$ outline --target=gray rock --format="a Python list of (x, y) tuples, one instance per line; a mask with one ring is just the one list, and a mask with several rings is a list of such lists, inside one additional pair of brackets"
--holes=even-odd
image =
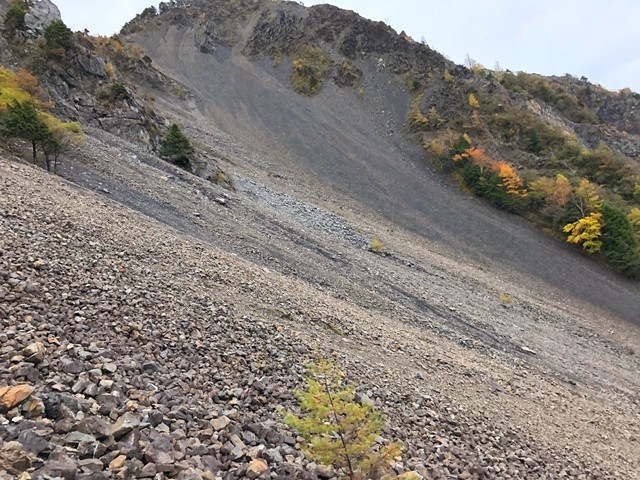
[(25, 23), (26, 27), (40, 34), (44, 32), (45, 28), (50, 24), (55, 21), (61, 20), (61, 14), (57, 6), (49, 0), (38, 0), (29, 10), (25, 16)]
[(216, 431), (219, 431), (225, 429), (231, 422), (229, 418), (225, 416), (223, 416), (211, 420), (210, 422), (213, 427)]
[(147, 463), (141, 470), (138, 475), (138, 478), (154, 478), (157, 472), (155, 463)]
[(245, 448), (245, 445), (238, 435), (234, 434), (232, 434), (229, 438), (229, 439), (235, 447)]
[(250, 431), (246, 430), (241, 433), (241, 437), (244, 443), (249, 445), (253, 445), (257, 442), (257, 438), (255, 434)]
[(333, 467), (325, 465), (318, 465), (316, 468), (316, 474), (317, 474), (319, 478), (331, 478), (335, 476), (335, 472), (333, 468)]
[(48, 448), (49, 442), (35, 431), (33, 430), (25, 430), (19, 434), (18, 438), (18, 442), (22, 444), (25, 450), (34, 454), (34, 455), (38, 455), (46, 449)]
[(94, 472), (103, 470), (104, 466), (102, 462), (98, 459), (89, 458), (91, 459), (84, 459), (79, 461), (78, 464), (79, 468), (84, 472), (88, 473), (89, 472)]
[(96, 439), (102, 439), (108, 437), (112, 434), (113, 427), (109, 421), (105, 419), (98, 417), (88, 417), (82, 420), (78, 426), (78, 431), (88, 434), (94, 435)]
[(161, 411), (155, 410), (148, 413), (147, 418), (152, 427), (156, 427), (162, 423), (164, 419), (164, 416)]
[(141, 422), (139, 418), (130, 412), (127, 412), (119, 418), (113, 426), (112, 431), (113, 436), (117, 439), (121, 438), (139, 426)]
[(172, 464), (176, 461), (170, 436), (162, 434), (157, 437), (145, 450), (144, 455), (146, 460), (151, 463), (160, 464)]
[(272, 464), (277, 463), (281, 463), (283, 462), (283, 458), (278, 449), (276, 448), (275, 448), (267, 450), (264, 454), (264, 457)]
[(34, 476), (35, 478), (60, 477), (64, 478), (66, 480), (75, 480), (78, 469), (78, 464), (72, 459), (62, 452), (53, 452), (43, 467)]
[(81, 473), (77, 475), (76, 480), (108, 480), (109, 478), (109, 473), (106, 471), (95, 471), (93, 472), (85, 473)]
[(0, 447), (0, 471), (4, 470), (12, 475), (18, 475), (28, 470), (32, 464), (32, 457), (30, 453), (24, 450), (21, 444), (17, 442), (8, 442)]
[(106, 363), (102, 366), (102, 370), (108, 373), (115, 373), (117, 369), (117, 366), (113, 363)]
[(87, 51), (87, 53), (78, 55), (77, 59), (80, 65), (86, 72), (99, 77), (106, 77), (106, 68), (105, 61), (101, 58), (93, 55)]
[(143, 365), (143, 370), (146, 372), (153, 372), (158, 371), (160, 367), (159, 368), (159, 363), (151, 361), (153, 362), (145, 362)]
[(73, 374), (78, 374), (84, 371), (84, 367), (80, 362), (74, 361), (68, 358), (64, 358), (66, 359), (62, 359), (62, 371), (66, 373)]
[(45, 409), (45, 416), (50, 419), (55, 421), (61, 419), (63, 415), (61, 408), (61, 403), (59, 395), (52, 393), (44, 394), (42, 397)]
[(90, 443), (96, 443), (96, 438), (92, 435), (76, 431), (77, 432), (70, 432), (67, 436), (65, 440), (65, 444), (78, 444), (83, 442)]
[(22, 354), (28, 357), (29, 356), (39, 353), (44, 353), (46, 352), (46, 348), (44, 346), (42, 342), (33, 342), (27, 346), (22, 350)]
[(245, 456), (245, 449), (241, 446), (236, 446), (231, 450), (230, 455), (233, 460), (239, 460), (243, 457)]

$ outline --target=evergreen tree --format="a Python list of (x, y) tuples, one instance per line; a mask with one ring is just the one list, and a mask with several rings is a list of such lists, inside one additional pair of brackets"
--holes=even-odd
[(189, 156), (193, 151), (193, 149), (188, 138), (183, 133), (177, 124), (172, 124), (170, 127), (166, 137), (161, 141), (160, 156), (170, 159), (176, 163), (185, 166), (189, 165)]
[(76, 122), (64, 122), (49, 114), (41, 112), (39, 116), (47, 127), (47, 134), (43, 139), (41, 143), (46, 162), (47, 170), (56, 173), (59, 156), (65, 151), (69, 149), (72, 144), (79, 144), (83, 140), (81, 125)]
[(71, 46), (73, 33), (62, 20), (55, 20), (45, 28), (44, 35), (47, 47), (51, 50), (59, 49), (61, 48), (65, 50)]
[(5, 116), (3, 132), (6, 136), (21, 138), (31, 142), (33, 161), (36, 161), (37, 150), (38, 146), (47, 139), (50, 133), (46, 124), (40, 119), (38, 111), (33, 103), (27, 101), (23, 102), (15, 102), (10, 105)]
[(621, 271), (631, 275), (636, 275), (640, 274), (640, 249), (637, 243), (632, 226), (627, 216), (617, 208), (605, 204), (602, 208), (603, 221), (602, 238), (602, 252), (612, 265)]
[(311, 376), (307, 378), (308, 390), (296, 392), (302, 407), (306, 412), (305, 416), (299, 417), (290, 412), (284, 420), (303, 436), (308, 442), (304, 452), (309, 458), (345, 471), (350, 480), (366, 478), (380, 478), (389, 465), (389, 460), (400, 454), (400, 445), (393, 443), (376, 451), (373, 447), (384, 425), (384, 420), (379, 412), (372, 406), (358, 403), (355, 399), (355, 388), (350, 385), (345, 385), (343, 379), (344, 375), (334, 364), (322, 359), (318, 364), (311, 366)]

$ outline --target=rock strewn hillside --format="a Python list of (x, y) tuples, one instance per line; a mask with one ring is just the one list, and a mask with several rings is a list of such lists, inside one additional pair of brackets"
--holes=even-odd
[[(265, 469), (281, 478), (327, 478), (326, 474), (301, 458), (298, 441), (283, 427), (276, 405), (292, 405), (291, 389), (300, 384), (303, 365), (319, 352), (342, 361), (360, 386), (390, 417), (385, 436), (405, 441), (405, 456), (398, 468), (415, 469), (427, 478), (578, 478), (586, 473), (595, 478), (617, 478), (628, 468), (633, 472), (638, 425), (630, 422), (623, 403), (614, 401), (603, 411), (596, 391), (586, 383), (579, 403), (570, 384), (560, 385), (528, 362), (516, 361), (515, 370), (490, 360), (472, 343), (453, 344), (422, 328), (383, 317), (332, 297), (299, 280), (286, 278), (238, 259), (83, 190), (46, 176), (43, 171), (2, 161), (1, 309), (3, 313), (2, 384), (26, 384), (35, 391), (0, 417), (0, 464), (10, 475), (26, 469), (36, 478), (59, 475), (69, 478), (108, 478), (123, 474), (142, 479), (157, 473), (169, 478), (256, 478)], [(515, 405), (532, 407), (541, 400), (544, 404), (586, 409), (601, 429), (626, 427), (625, 434), (611, 432), (622, 455), (614, 461), (620, 472), (604, 466), (614, 458), (586, 458), (586, 424), (578, 423), (567, 439), (543, 438), (533, 422), (523, 429), (519, 424), (527, 417)], [(556, 421), (573, 422), (572, 416), (559, 411)], [(213, 202), (206, 210), (222, 208)], [(108, 159), (94, 158), (108, 167)], [(557, 450), (566, 440), (567, 450)], [(158, 174), (144, 167), (152, 178)], [(605, 443), (597, 451), (609, 450)]]
[[(395, 65), (391, 51), (382, 61), (371, 53), (387, 47), (332, 27), (344, 14), (333, 8), (317, 10), (327, 22), (307, 40), (350, 38), (368, 57), (334, 71), (318, 97), (310, 100), (290, 92), (289, 59), (247, 59), (241, 51), (251, 38), (273, 39), (272, 20), (306, 33), (304, 8), (288, 3), (280, 16), (260, 14), (261, 2), (225, 2), (203, 18), (188, 7), (166, 8), (166, 18), (148, 14), (143, 23), (165, 39), (156, 43), (159, 64), (171, 77), (153, 71), (147, 63), (119, 73), (136, 99), (125, 104), (134, 113), (147, 93), (157, 95), (158, 122), (176, 118), (207, 157), (236, 173), (238, 192), (229, 192), (158, 159), (136, 132), (123, 139), (107, 133), (109, 125), (91, 120), (92, 105), (73, 106), (75, 96), (92, 98), (90, 71), (50, 72), (61, 115), (87, 114), (86, 143), (63, 159), (59, 173), (78, 187), (13, 160), (0, 160), (0, 351), (0, 394), (7, 405), (0, 414), (0, 466), (14, 476), (25, 470), (38, 479), (59, 475), (69, 478), (256, 478), (329, 478), (334, 472), (303, 459), (299, 440), (283, 426), (276, 405), (293, 405), (291, 389), (301, 384), (302, 366), (319, 352), (340, 362), (362, 392), (389, 416), (383, 441), (398, 438), (406, 444), (396, 471), (415, 470), (427, 478), (633, 478), (639, 468), (638, 329), (610, 312), (636, 321), (637, 289), (567, 253), (523, 224), (459, 196), (423, 167), (403, 131), (412, 98), (405, 79), (390, 69), (403, 68), (404, 59), (427, 52), (427, 63), (446, 60), (377, 23), (375, 31), (409, 53)], [(365, 249), (372, 234), (384, 237), (384, 257)], [(243, 146), (211, 125), (222, 126), (247, 141)], [(348, 13), (351, 24), (367, 32), (371, 24)], [(79, 36), (77, 46), (94, 52), (93, 40)], [(183, 80), (193, 91), (177, 96), (173, 90)], [(470, 72), (460, 67), (455, 74), (470, 79)], [(559, 118), (550, 106), (544, 109), (549, 118)]]
[[(161, 71), (194, 92), (190, 102), (177, 103), (169, 98), (165, 105), (200, 124), (212, 124), (267, 157), (268, 168), (273, 174), (303, 178), (348, 194), (355, 201), (379, 211), (393, 221), (432, 240), (459, 248), (483, 261), (504, 263), (517, 271), (531, 273), (574, 296), (610, 310), (630, 320), (638, 321), (637, 285), (626, 283), (620, 288), (608, 289), (599, 278), (606, 273), (593, 263), (582, 261), (564, 244), (563, 261), (549, 261), (547, 241), (513, 227), (510, 216), (487, 217), (487, 213), (456, 206), (461, 196), (442, 184), (448, 181), (430, 164), (436, 155), (426, 153), (420, 144), (428, 146), (442, 134), (455, 140), (475, 121), (469, 95), (476, 91), (477, 101), (498, 110), (481, 114), (478, 131), (469, 129), (470, 139), (491, 139), (486, 149), (495, 158), (508, 160), (516, 173), (556, 178), (557, 173), (567, 174), (574, 191), (580, 183), (580, 174), (599, 173), (597, 155), (584, 161), (586, 167), (568, 172), (552, 170), (565, 161), (556, 159), (555, 149), (581, 156), (580, 140), (573, 140), (574, 123), (561, 116), (554, 106), (541, 103), (527, 95), (506, 89), (498, 80), (452, 64), (427, 47), (395, 33), (390, 28), (332, 7), (305, 8), (293, 3), (266, 2), (220, 2), (219, 9), (208, 3), (193, 2), (171, 8), (158, 15), (151, 11), (126, 26), (127, 38), (142, 45)], [(577, 210), (570, 201), (564, 208), (547, 210), (544, 198), (532, 194), (513, 208), (565, 241), (562, 226), (577, 220)], [(616, 180), (606, 192), (605, 200), (618, 208), (633, 206), (633, 177), (619, 177), (624, 168), (612, 173)], [(448, 123), (440, 129), (411, 128), (409, 120), (416, 112), (426, 119), (430, 103)], [(343, 45), (359, 45), (353, 60), (340, 53)], [(506, 205), (513, 200), (499, 188), (499, 177), (490, 180)], [(568, 282), (565, 275), (584, 268), (599, 272), (574, 274), (581, 280)], [(631, 248), (622, 262), (632, 266), (639, 252)], [(395, 50), (376, 41), (374, 32), (389, 40)], [(611, 300), (624, 290), (626, 300)], [(297, 93), (297, 89), (316, 94), (310, 97)], [(520, 149), (537, 147), (538, 155)], [(505, 121), (514, 129), (499, 127)], [(618, 168), (617, 158), (608, 165)], [(485, 126), (484, 115), (493, 121)]]

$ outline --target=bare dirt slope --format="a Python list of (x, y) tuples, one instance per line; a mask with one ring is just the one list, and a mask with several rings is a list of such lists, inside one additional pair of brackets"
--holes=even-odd
[[(100, 308), (98, 318), (113, 310), (109, 332), (135, 327), (151, 343), (171, 339), (171, 352), (186, 351), (181, 372), (223, 356), (240, 372), (246, 355), (239, 345), (260, 349), (268, 337), (286, 361), (269, 366), (269, 381), (286, 393), (297, 383), (300, 366), (316, 351), (337, 357), (390, 418), (387, 434), (407, 442), (405, 465), (433, 478), (482, 478), (638, 478), (640, 451), (640, 334), (638, 328), (521, 272), (517, 274), (497, 262), (478, 262), (478, 256), (452, 255), (457, 247), (421, 237), (352, 200), (349, 194), (318, 189), (314, 180), (273, 177), (263, 158), (214, 129), (191, 130), (198, 140), (227, 160), (226, 169), (234, 171), (238, 192), (227, 192), (175, 168), (104, 132), (88, 130), (87, 144), (63, 165), (62, 175), (81, 187), (74, 186), (28, 166), (1, 161), (3, 283), (5, 329), (17, 326), (27, 339), (47, 338), (48, 330), (33, 330), (20, 323), (25, 299), (7, 299), (16, 284), (9, 277), (44, 283), (55, 300), (59, 286), (67, 284), (71, 290), (60, 298), (92, 298), (94, 290), (84, 287), (95, 281), (101, 296), (140, 291), (145, 307), (118, 309), (116, 297), (106, 300), (109, 309), (102, 311), (102, 300), (87, 302)], [(53, 332), (72, 342), (117, 341), (98, 323), (71, 323)], [(193, 339), (211, 327), (207, 306), (235, 313), (217, 318), (222, 333), (230, 321), (241, 331), (228, 337), (202, 336), (210, 351)], [(66, 272), (77, 272), (78, 280), (55, 277), (55, 269), (34, 270), (28, 264), (40, 258), (54, 266), (63, 260)], [(384, 232), (388, 257), (366, 251), (369, 236)], [(262, 421), (279, 417), (272, 409), (278, 402), (290, 402), (290, 396), (269, 397), (269, 409), (254, 414)], [(235, 397), (213, 399), (205, 390), (196, 397), (223, 407)], [(256, 321), (280, 332), (272, 338), (252, 329)], [(73, 317), (73, 303), (69, 312), (54, 309), (56, 322)], [(163, 362), (160, 344), (144, 357)], [(136, 349), (125, 345), (116, 357), (126, 360)], [(240, 459), (223, 466), (237, 476)], [(227, 207), (214, 201), (227, 194)], [(511, 302), (500, 302), (503, 292), (511, 296)], [(233, 390), (233, 382), (226, 377), (224, 387)], [(547, 255), (560, 255), (551, 244)], [(49, 319), (45, 305), (39, 314)], [(44, 393), (51, 383), (37, 386)], [(153, 385), (163, 383), (150, 374)], [(292, 345), (304, 346), (297, 354)]]
[[(379, 213), (390, 222), (466, 257), (475, 265), (499, 265), (514, 274), (513, 281), (537, 281), (561, 291), (567, 303), (575, 301), (606, 310), (626, 321), (640, 323), (640, 287), (613, 274), (532, 228), (516, 217), (495, 211), (477, 201), (463, 198), (421, 159), (422, 154), (401, 135), (411, 99), (400, 77), (384, 70), (374, 70), (372, 61), (357, 64), (365, 72), (364, 95), (361, 99), (354, 89), (342, 89), (328, 81), (318, 96), (309, 98), (296, 94), (289, 86), (287, 63), (274, 68), (269, 58), (253, 64), (242, 53), (246, 37), (230, 47), (219, 46), (213, 54), (202, 54), (194, 40), (198, 33), (197, 26), (159, 24), (133, 35), (132, 39), (140, 43), (163, 72), (181, 82), (195, 95), (190, 101), (178, 106), (173, 99), (166, 99), (178, 110), (188, 110), (193, 125), (211, 125), (231, 134), (259, 153), (265, 170), (313, 185), (314, 195), (341, 198), (344, 206), (356, 205), (355, 210), (365, 208)], [(387, 243), (394, 243), (395, 235), (378, 232)], [(245, 20), (248, 33), (255, 18)], [(157, 92), (160, 101), (167, 97)]]

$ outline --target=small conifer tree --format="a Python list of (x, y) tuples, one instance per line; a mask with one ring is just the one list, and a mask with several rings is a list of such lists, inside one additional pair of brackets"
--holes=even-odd
[(160, 156), (170, 159), (176, 163), (186, 166), (189, 162), (188, 156), (192, 153), (193, 149), (188, 138), (183, 133), (177, 124), (172, 124), (170, 127), (166, 137), (161, 141)]
[(51, 23), (45, 28), (44, 35), (47, 47), (51, 50), (59, 49), (63, 49), (65, 50), (71, 46), (73, 33), (62, 20), (56, 20)]
[(401, 448), (396, 442), (375, 450), (374, 444), (384, 425), (384, 418), (373, 406), (358, 403), (355, 399), (355, 388), (351, 385), (344, 385), (344, 373), (327, 360), (321, 360), (310, 368), (311, 375), (307, 378), (308, 390), (298, 391), (297, 396), (305, 413), (301, 418), (289, 412), (284, 421), (306, 439), (308, 443), (303, 452), (311, 459), (344, 471), (349, 480), (358, 480), (366, 478), (379, 478), (390, 469), (390, 461), (401, 452)]
[(36, 162), (37, 147), (49, 136), (49, 130), (46, 124), (40, 119), (38, 111), (33, 103), (28, 101), (20, 102), (16, 101), (9, 106), (4, 121), (3, 134), (8, 137), (16, 137), (31, 141), (33, 161)]

